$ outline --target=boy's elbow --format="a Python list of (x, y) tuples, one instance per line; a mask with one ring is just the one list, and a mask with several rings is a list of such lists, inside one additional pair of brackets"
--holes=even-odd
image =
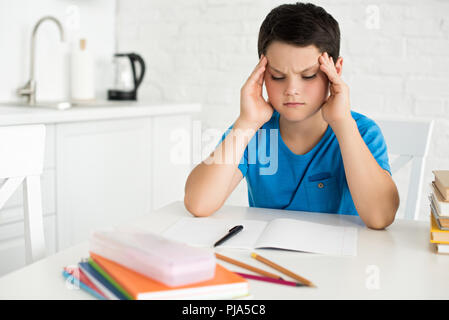
[(400, 204), (399, 195), (396, 189), (392, 200), (389, 205), (382, 208), (378, 208), (374, 211), (369, 214), (370, 219), (365, 223), (367, 227), (373, 229), (378, 230), (382, 230), (388, 227), (394, 222), (396, 214)]
[(389, 226), (393, 222), (371, 222), (366, 224), (367, 227), (374, 230), (382, 230)]
[(393, 213), (388, 215), (388, 217), (383, 216), (378, 214), (379, 215), (372, 215), (377, 218), (371, 219), (370, 220), (366, 222), (365, 223), (368, 228), (376, 230), (382, 230), (386, 228), (391, 225), (394, 221), (396, 211)]
[(211, 210), (200, 203), (194, 203), (191, 201), (185, 196), (184, 199), (184, 203), (186, 210), (194, 216), (197, 217), (207, 217), (211, 215), (215, 212), (215, 210)]

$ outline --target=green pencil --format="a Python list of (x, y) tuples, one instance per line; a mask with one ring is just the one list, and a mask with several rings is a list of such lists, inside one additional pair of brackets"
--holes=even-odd
[(90, 256), (88, 260), (89, 265), (90, 265), (97, 271), (109, 282), (118, 290), (129, 300), (134, 300), (134, 298), (116, 282), (106, 271), (104, 271)]

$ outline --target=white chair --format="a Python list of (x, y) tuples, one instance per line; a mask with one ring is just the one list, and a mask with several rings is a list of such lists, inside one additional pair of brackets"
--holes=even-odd
[(404, 219), (418, 219), (422, 192), (425, 163), (433, 128), (433, 120), (419, 120), (375, 119), (375, 121), (380, 127), (386, 141), (389, 154), (399, 155), (391, 165), (391, 172), (393, 176), (401, 168), (411, 161), (411, 172), (407, 195)]
[(43, 169), (45, 138), (45, 125), (27, 125), (25, 126), (12, 126), (0, 127), (0, 179), (5, 179), (2, 185), (0, 185), (0, 210), (23, 182), (24, 217), (25, 245), (26, 263), (29, 264), (47, 256), (44, 235), (40, 179)]

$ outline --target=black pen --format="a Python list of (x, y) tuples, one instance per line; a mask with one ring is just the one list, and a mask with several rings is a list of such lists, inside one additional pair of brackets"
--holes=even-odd
[(243, 226), (242, 225), (239, 225), (235, 226), (229, 230), (228, 234), (227, 234), (215, 243), (214, 246), (215, 247), (221, 244), (225, 241), (238, 233), (243, 230)]

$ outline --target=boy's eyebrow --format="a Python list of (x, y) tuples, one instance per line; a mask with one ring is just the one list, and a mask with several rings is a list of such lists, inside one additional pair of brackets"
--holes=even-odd
[[(318, 63), (316, 64), (306, 68), (303, 70), (297, 73), (298, 74), (308, 71), (313, 68), (317, 66), (318, 65), (320, 64)], [(270, 65), (269, 66), (270, 68), (275, 71), (281, 74), (285, 74), (283, 73)]]

